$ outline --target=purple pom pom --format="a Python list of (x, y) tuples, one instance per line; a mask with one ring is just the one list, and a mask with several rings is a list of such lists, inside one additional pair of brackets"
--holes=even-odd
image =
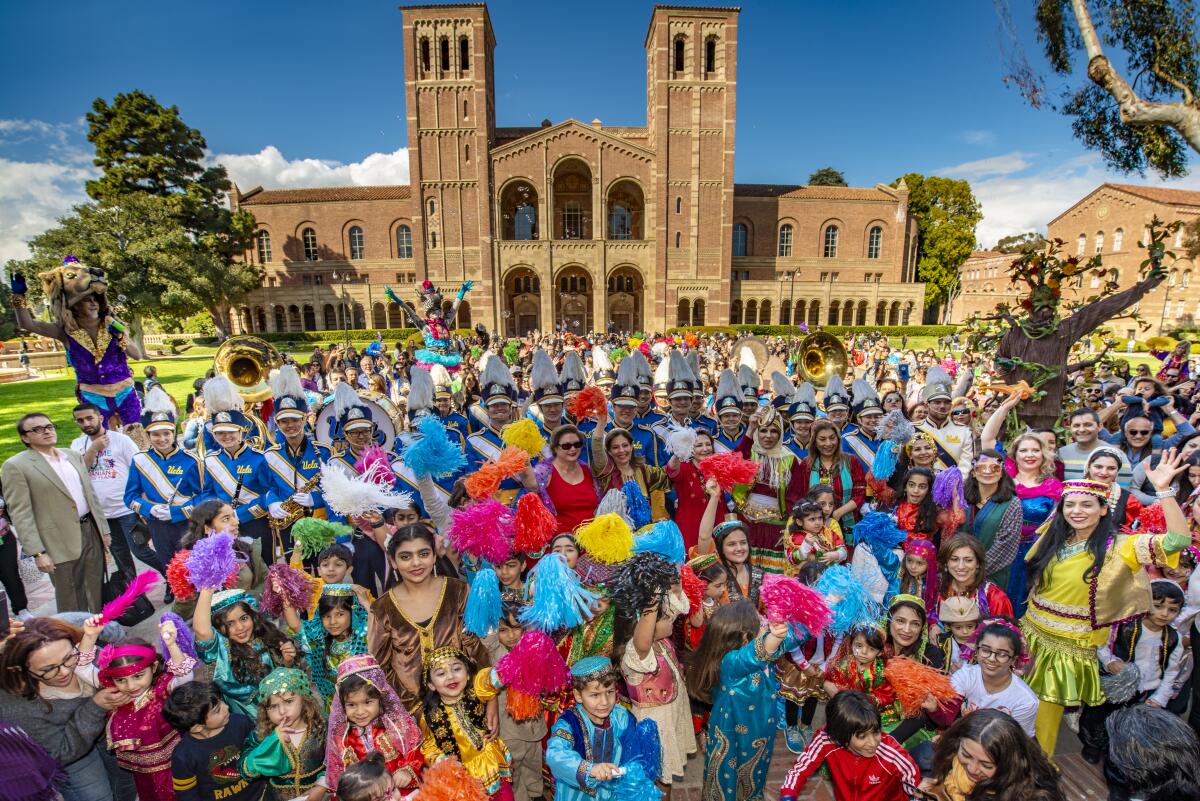
[(961, 471), (956, 467), (951, 467), (938, 473), (933, 484), (932, 495), (934, 502), (943, 509), (952, 509), (956, 498), (958, 502), (959, 508), (965, 508), (966, 504), (964, 492), (964, 485)]
[(261, 597), (261, 610), (270, 617), (277, 618), (281, 615), (285, 604), (300, 612), (308, 611), (312, 601), (314, 580), (305, 573), (286, 564), (277, 563), (270, 566)]
[[(194, 643), (194, 635), (188, 624), (178, 615), (170, 611), (165, 611), (160, 618), (160, 623), (170, 621), (175, 625), (176, 633), (176, 643), (181, 651), (187, 656), (199, 660)], [(160, 652), (164, 660), (169, 660), (170, 656), (166, 646), (160, 638)]]
[(188, 559), (187, 564), (191, 582), (197, 589), (206, 589), (219, 590), (223, 588), (228, 578), (238, 570), (238, 555), (234, 548), (234, 536), (227, 532), (220, 532), (200, 540), (194, 545)]

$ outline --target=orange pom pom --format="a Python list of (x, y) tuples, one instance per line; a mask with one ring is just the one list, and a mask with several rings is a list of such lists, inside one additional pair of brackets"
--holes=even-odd
[(425, 769), (422, 774), (422, 786), (416, 796), (417, 801), (487, 801), (488, 797), (480, 781), (473, 777), (458, 759), (446, 758)]
[(594, 386), (587, 386), (567, 402), (566, 407), (567, 411), (575, 420), (580, 421), (588, 417), (597, 417), (606, 407), (607, 401), (602, 390)]
[(538, 698), (509, 687), (507, 691), (506, 707), (507, 712), (514, 720), (521, 721), (533, 720), (542, 713), (542, 705)]
[(465, 479), (465, 486), (472, 499), (479, 500), (490, 497), (498, 490), (501, 482), (525, 469), (528, 465), (529, 455), (517, 447), (509, 447), (504, 450), (496, 461), (486, 463)]
[(541, 551), (557, 528), (557, 518), (551, 514), (538, 494), (534, 493), (527, 493), (518, 500), (516, 508), (514, 550), (524, 553), (535, 554)]
[(904, 711), (906, 717), (916, 717), (922, 710), (922, 705), (928, 696), (932, 696), (941, 707), (945, 707), (959, 697), (952, 685), (948, 676), (933, 668), (906, 657), (897, 656), (888, 660), (885, 667), (885, 675)]

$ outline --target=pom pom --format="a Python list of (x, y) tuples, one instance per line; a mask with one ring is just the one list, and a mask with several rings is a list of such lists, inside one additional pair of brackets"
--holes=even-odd
[(507, 343), (503, 349), (503, 358), (506, 364), (510, 366), (515, 365), (519, 357), (519, 347), (515, 341)]
[(619, 366), (619, 363), (629, 355), (629, 351), (624, 348), (616, 348), (609, 352), (609, 357), (613, 365)]
[(187, 567), (187, 561), (191, 553), (190, 549), (182, 549), (176, 552), (166, 569), (168, 586), (179, 602), (186, 602), (196, 595), (196, 589), (191, 582), (190, 574)]
[[(412, 506), (412, 496), (406, 492), (396, 492), (375, 482), (372, 475), (354, 476), (337, 463), (331, 462), (321, 466), (321, 489), (328, 509), (346, 518), (362, 517), (368, 513), (386, 509), (404, 508)], [(378, 470), (378, 464), (372, 466), (372, 470)]]
[(854, 537), (858, 544), (869, 546), (878, 559), (881, 552), (900, 546), (907, 538), (906, 532), (899, 529), (891, 515), (881, 512), (868, 512), (854, 527)]
[(528, 695), (509, 687), (506, 693), (506, 702), (505, 707), (507, 712), (514, 720), (521, 721), (532, 720), (541, 716), (543, 709), (540, 699), (534, 696)]
[(505, 426), (502, 431), (502, 439), (507, 446), (517, 448), (525, 452), (530, 459), (538, 458), (548, 444), (534, 420), (525, 418)]
[(507, 447), (495, 462), (487, 462), (465, 479), (465, 486), (472, 499), (478, 500), (491, 497), (499, 488), (502, 481), (524, 470), (528, 465), (529, 457), (527, 453), (517, 447)]
[(678, 567), (656, 553), (644, 553), (633, 556), (618, 567), (610, 584), (610, 593), (613, 604), (619, 613), (633, 619), (656, 602), (661, 609), (671, 588), (679, 579)]
[(568, 567), (566, 561), (560, 554), (550, 553), (542, 558), (533, 569), (530, 578), (533, 585), (532, 602), (521, 612), (519, 620), (524, 625), (549, 633), (576, 627), (592, 616), (593, 605), (599, 600), (598, 596), (583, 588), (576, 573)]
[(630, 728), (621, 739), (622, 751), (622, 766), (636, 764), (642, 767), (650, 780), (657, 781), (661, 774), (662, 752), (660, 735), (656, 722), (651, 719), (643, 719)]
[(449, 756), (424, 769), (421, 776), (421, 787), (414, 797), (416, 801), (489, 801), (486, 792), (480, 781), (472, 776), (459, 760)]
[(487, 499), (453, 511), (448, 534), (451, 543), (457, 551), (498, 565), (507, 560), (513, 554), (512, 543), (507, 534), (513, 523), (513, 511), (498, 501)]
[(864, 586), (845, 565), (833, 565), (824, 571), (814, 587), (824, 596), (833, 617), (827, 628), (835, 635), (843, 636), (854, 628), (873, 624), (878, 618), (881, 611)]
[(576, 531), (576, 540), (579, 546), (597, 561), (607, 564), (617, 564), (628, 560), (632, 551), (633, 539), (630, 526), (617, 514), (605, 514), (583, 524)]
[(696, 574), (691, 565), (685, 564), (681, 571), (681, 580), (683, 591), (689, 602), (690, 610), (700, 609), (709, 583)]
[(538, 486), (538, 493), (545, 507), (550, 514), (556, 514), (556, 508), (548, 493), (547, 489), (551, 475), (553, 471), (553, 459), (542, 459), (534, 468), (534, 474), (535, 480)]
[(1144, 534), (1164, 534), (1167, 529), (1162, 507), (1158, 502), (1152, 505), (1143, 507), (1137, 519), (1137, 532)]
[(953, 468), (949, 468), (938, 473), (933, 483), (932, 496), (935, 503), (943, 509), (950, 509), (957, 503), (958, 508), (966, 508), (963, 478), (960, 470)]
[(878, 428), (880, 437), (898, 445), (904, 445), (912, 439), (915, 430), (911, 422), (904, 417), (903, 412), (897, 409), (889, 412), (881, 418)]
[(103, 626), (119, 618), (158, 581), (158, 573), (152, 570), (148, 570), (137, 574), (133, 580), (129, 582), (125, 590), (110, 602), (104, 605), (100, 613), (98, 626)]
[(339, 536), (348, 536), (353, 532), (349, 526), (324, 519), (313, 517), (303, 517), (296, 521), (292, 527), (292, 535), (294, 540), (300, 548), (304, 558), (309, 559), (316, 556), (323, 550), (333, 544)]
[(539, 495), (527, 492), (519, 498), (516, 504), (514, 549), (522, 553), (535, 554), (541, 552), (557, 528), (557, 519), (546, 507)]
[(414, 437), (400, 455), (400, 460), (412, 470), (415, 477), (419, 479), (429, 476), (440, 477), (452, 475), (466, 466), (466, 459), (461, 447), (450, 440), (444, 425), (436, 415), (428, 414), (420, 417), (415, 425), (420, 437)]
[(569, 400), (566, 405), (567, 411), (577, 422), (589, 417), (596, 418), (607, 408), (607, 401), (602, 390), (595, 386), (589, 385)]
[(261, 596), (261, 610), (274, 619), (282, 615), (285, 604), (300, 613), (309, 611), (314, 595), (314, 586), (318, 582), (306, 573), (283, 563), (275, 563), (270, 566)]
[(877, 451), (870, 471), (873, 476), (883, 481), (890, 479), (894, 473), (898, 463), (898, 457), (901, 446), (889, 440), (884, 440)]
[(801, 583), (797, 579), (773, 574), (768, 574), (763, 577), (760, 598), (770, 622), (798, 623), (814, 636), (824, 630), (832, 620), (832, 614), (823, 596), (817, 591)]
[(191, 583), (198, 589), (220, 590), (231, 575), (236, 576), (239, 568), (238, 555), (233, 546), (234, 538), (232, 534), (227, 532), (220, 532), (204, 538), (194, 544), (187, 562)]
[[(176, 630), (176, 644), (185, 655), (199, 661), (194, 642), (194, 635), (188, 624), (178, 615), (171, 611), (164, 611), (160, 617), (160, 623), (169, 622), (173, 623)], [(160, 638), (160, 653), (165, 662), (171, 658), (166, 645)]]
[(632, 529), (632, 522), (628, 514), (624, 492), (618, 489), (609, 489), (601, 499), (595, 512), (595, 518), (608, 514), (616, 514)]
[(465, 629), (478, 637), (483, 638), (497, 630), (502, 612), (502, 600), (497, 576), (493, 568), (485, 563), (483, 567), (476, 572), (471, 582), (463, 620)]
[(649, 501), (635, 480), (625, 481), (622, 487), (622, 491), (625, 497), (626, 510), (632, 523), (631, 528), (640, 529), (652, 523), (652, 515)]
[(667, 452), (682, 462), (692, 458), (697, 437), (697, 431), (693, 428), (671, 424), (665, 440), (665, 445)]
[(686, 559), (682, 534), (674, 520), (665, 520), (657, 523), (647, 530), (640, 532), (634, 541), (633, 553), (656, 553), (676, 564), (682, 564)]
[(553, 696), (568, 686), (571, 677), (568, 668), (552, 639), (543, 631), (530, 631), (524, 633), (510, 652), (497, 661), (495, 668), (502, 682), (512, 690), (531, 696)]
[(699, 463), (698, 468), (705, 480), (712, 478), (716, 480), (723, 491), (730, 491), (735, 485), (752, 483), (757, 475), (759, 468), (758, 464), (745, 458), (738, 452), (731, 451), (726, 453), (715, 454), (704, 459)]
[(602, 801), (661, 801), (663, 797), (662, 792), (648, 773), (640, 761), (622, 767), (624, 772), (619, 778), (599, 783), (596, 796)]
[(386, 452), (379, 445), (372, 445), (365, 449), (355, 464), (355, 469), (362, 476), (378, 486), (390, 489), (396, 484), (396, 477), (391, 468), (390, 459)]
[(897, 656), (887, 660), (884, 671), (885, 675), (904, 711), (906, 717), (915, 717), (922, 713), (922, 705), (928, 696), (932, 696), (938, 703), (939, 707), (946, 707), (959, 697), (955, 691), (948, 676), (933, 668), (906, 657)]
[(385, 297), (390, 301), (400, 307), (403, 308), (404, 303), (395, 293), (390, 286), (385, 286)]

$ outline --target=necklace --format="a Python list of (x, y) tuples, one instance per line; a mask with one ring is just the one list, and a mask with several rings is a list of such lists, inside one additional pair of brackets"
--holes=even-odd
[(1058, 556), (1059, 560), (1063, 560), (1079, 554), (1086, 550), (1088, 542), (1087, 537), (1081, 540), (1066, 543), (1059, 549)]

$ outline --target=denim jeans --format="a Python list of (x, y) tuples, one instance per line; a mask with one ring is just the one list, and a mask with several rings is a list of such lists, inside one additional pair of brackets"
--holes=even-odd
[(138, 544), (133, 541), (132, 534), (137, 522), (137, 514), (131, 513), (119, 517), (107, 519), (111, 536), (111, 543), (109, 549), (119, 569), (131, 579), (137, 572), (133, 557), (134, 555), (144, 563), (165, 577), (165, 566), (149, 544)]
[(132, 798), (136, 793), (130, 785), (131, 796), (116, 796), (118, 789), (114, 784), (102, 755), (105, 751), (98, 745), (84, 757), (64, 767), (62, 778), (57, 785), (65, 801), (113, 801), (114, 797)]

